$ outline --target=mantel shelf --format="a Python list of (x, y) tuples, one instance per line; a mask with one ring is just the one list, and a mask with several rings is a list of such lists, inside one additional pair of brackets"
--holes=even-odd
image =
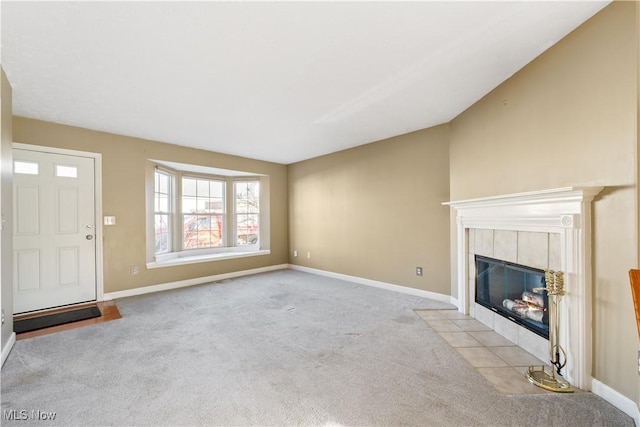
[(603, 187), (593, 187), (587, 186), (575, 187), (571, 186), (558, 188), (510, 194), (493, 196), (455, 201), (443, 202), (442, 204), (458, 209), (486, 207), (495, 207), (509, 205), (518, 205), (539, 204), (552, 203), (573, 202), (578, 201), (589, 202), (602, 191)]

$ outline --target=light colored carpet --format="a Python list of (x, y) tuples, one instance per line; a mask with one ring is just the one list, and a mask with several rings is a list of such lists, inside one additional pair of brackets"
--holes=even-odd
[(117, 300), (123, 319), (17, 342), (2, 370), (2, 393), (3, 425), (31, 425), (35, 420), (7, 422), (6, 411), (56, 411), (55, 421), (42, 421), (42, 425), (309, 425), (532, 426), (633, 426), (632, 419), (592, 393), (515, 396), (500, 394), (412, 310), (451, 307), (442, 303), (290, 270), (284, 270), (212, 284)]

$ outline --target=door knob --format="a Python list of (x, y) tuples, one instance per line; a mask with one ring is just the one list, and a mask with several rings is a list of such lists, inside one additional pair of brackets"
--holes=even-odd
[(94, 237), (95, 236), (88, 234), (90, 235), (86, 235), (86, 239), (88, 240), (92, 240)]

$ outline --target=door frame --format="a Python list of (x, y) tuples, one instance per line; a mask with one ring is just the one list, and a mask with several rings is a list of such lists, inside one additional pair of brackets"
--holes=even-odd
[(97, 153), (52, 147), (13, 142), (12, 149), (16, 149), (41, 152), (51, 154), (57, 154), (91, 158), (94, 159), (94, 195), (95, 207), (96, 257), (95, 272), (96, 278), (96, 302), (102, 302), (104, 298), (103, 263), (103, 233), (102, 210), (102, 157), (101, 153)]

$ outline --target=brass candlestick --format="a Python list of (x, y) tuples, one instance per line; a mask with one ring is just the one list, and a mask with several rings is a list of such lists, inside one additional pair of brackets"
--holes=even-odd
[(545, 270), (545, 277), (546, 287), (542, 288), (533, 288), (534, 292), (546, 291), (549, 298), (550, 306), (549, 318), (550, 372), (546, 371), (544, 366), (530, 366), (525, 375), (530, 382), (544, 389), (556, 392), (572, 392), (574, 391), (570, 384), (563, 379), (556, 376), (556, 370), (558, 375), (561, 375), (561, 370), (566, 364), (566, 353), (559, 343), (559, 303), (565, 293), (564, 286), (563, 272), (550, 270)]

